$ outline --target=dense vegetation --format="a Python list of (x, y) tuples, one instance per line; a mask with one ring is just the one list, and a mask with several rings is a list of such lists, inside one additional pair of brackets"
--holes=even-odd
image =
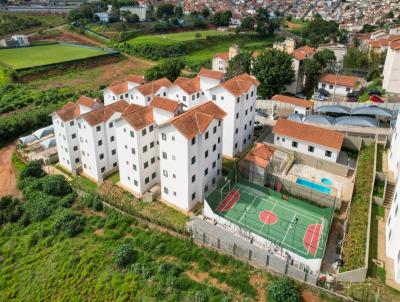
[(372, 189), (372, 183), (374, 167), (374, 159), (375, 147), (373, 143), (360, 151), (358, 162), (357, 173), (355, 179), (355, 186), (349, 214), (343, 249), (343, 255), (344, 265), (342, 268), (343, 271), (348, 271), (364, 267), (365, 263), (365, 259), (367, 235), (369, 212), (370, 196)]
[(145, 72), (145, 79), (146, 81), (150, 81), (162, 78), (164, 77), (169, 79), (169, 80), (173, 82), (176, 78), (180, 76), (181, 72), (185, 65), (183, 61), (181, 59), (177, 58), (171, 58), (173, 59), (163, 60), (157, 65), (149, 69)]
[(357, 48), (349, 48), (346, 54), (343, 58), (343, 65), (344, 69), (348, 72), (353, 72), (366, 75), (367, 80), (371, 80), (381, 76), (386, 56), (386, 52), (379, 54), (374, 52), (370, 52), (365, 50), (361, 50)]
[(319, 17), (315, 17), (314, 19), (307, 23), (301, 31), (301, 37), (306, 40), (304, 41), (308, 44), (315, 46), (320, 45), (318, 44), (328, 43), (332, 41), (337, 42), (345, 42), (346, 37), (346, 33), (339, 30), (339, 24), (333, 21), (326, 21)]
[(301, 302), (299, 289), (296, 286), (293, 281), (287, 278), (282, 278), (280, 279), (275, 280), (269, 285), (268, 290), (268, 301), (273, 302)]
[(18, 16), (3, 14), (5, 15), (0, 15), (0, 36), (3, 36), (11, 33), (15, 33), (21, 31), (25, 29), (41, 26), (42, 22), (37, 19), (32, 17), (26, 18), (22, 18), (16, 17)]

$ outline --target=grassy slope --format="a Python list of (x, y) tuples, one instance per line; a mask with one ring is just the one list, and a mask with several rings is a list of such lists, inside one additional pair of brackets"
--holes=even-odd
[(49, 14), (51, 15), (43, 15), (20, 13), (7, 13), (1, 12), (0, 15), (8, 15), (15, 16), (22, 19), (32, 18), (36, 19), (40, 21), (45, 25), (52, 26), (56, 26), (61, 25), (67, 22), (67, 21), (65, 17), (61, 15)]
[(100, 55), (107, 53), (106, 51), (66, 45), (60, 45), (48, 45), (28, 48), (10, 49), (0, 50), (0, 61), (9, 65), (16, 69), (31, 67), (79, 59)]

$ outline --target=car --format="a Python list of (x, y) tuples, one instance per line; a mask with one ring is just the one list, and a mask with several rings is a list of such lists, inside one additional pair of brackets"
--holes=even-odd
[(369, 95), (373, 95), (382, 96), (382, 92), (376, 89), (372, 89), (368, 91), (368, 93)]
[(326, 90), (324, 88), (320, 88), (317, 90), (317, 94), (318, 93), (326, 97), (330, 96), (330, 93)]
[(314, 100), (321, 101), (325, 101), (326, 100), (325, 97), (318, 95), (314, 95), (313, 98)]
[(307, 97), (305, 95), (301, 94), (296, 94), (296, 97), (299, 98), (303, 99), (307, 99)]
[(384, 100), (376, 95), (370, 95), (369, 100), (376, 103), (384, 103)]
[(255, 121), (254, 124), (254, 129), (256, 130), (264, 128), (263, 127), (263, 126), (259, 121)]
[(359, 94), (355, 91), (347, 93), (347, 95), (345, 95), (349, 98), (358, 98), (359, 96)]
[(354, 97), (347, 97), (346, 102), (358, 102), (359, 101), (358, 98)]

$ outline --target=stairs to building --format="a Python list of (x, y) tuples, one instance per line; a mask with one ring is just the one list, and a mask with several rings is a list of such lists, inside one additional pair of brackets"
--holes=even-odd
[(385, 198), (384, 201), (383, 206), (387, 208), (390, 208), (393, 200), (394, 193), (395, 187), (393, 183), (388, 182), (386, 186)]

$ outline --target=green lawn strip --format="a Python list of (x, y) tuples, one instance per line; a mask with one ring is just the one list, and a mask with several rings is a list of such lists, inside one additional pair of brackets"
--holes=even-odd
[(17, 152), (13, 152), (12, 157), (12, 162), (13, 166), (17, 173), (18, 175), (26, 166), (26, 164), (20, 159), (16, 153)]
[(7, 64), (16, 70), (20, 69), (64, 62), (87, 58), (107, 54), (108, 52), (104, 50), (91, 48), (58, 44), (48, 45), (14, 49), (4, 49), (0, 50), (0, 63), (2, 62)]
[(377, 179), (375, 180), (374, 189), (374, 196), (376, 196), (380, 198), (383, 198), (384, 196), (384, 187), (385, 183), (384, 182)]
[(376, 171), (378, 172), (382, 172), (382, 166), (383, 158), (384, 146), (379, 144), (377, 146), (377, 156)]
[[(378, 278), (384, 285), (386, 276), (385, 268), (379, 266), (372, 260), (378, 258), (378, 218), (384, 219), (384, 207), (374, 204), (372, 205), (371, 224), (370, 237), (369, 260), (368, 275), (374, 278)], [(383, 217), (382, 215), (383, 212)]]

